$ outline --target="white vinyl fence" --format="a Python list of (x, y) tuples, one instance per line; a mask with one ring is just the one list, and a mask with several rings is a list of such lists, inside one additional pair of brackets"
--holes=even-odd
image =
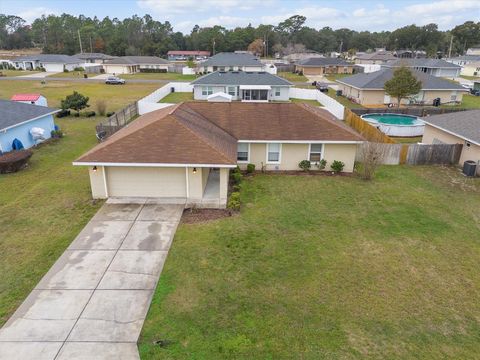
[(193, 92), (193, 86), (188, 83), (180, 82), (170, 82), (143, 98), (138, 101), (138, 111), (140, 115), (160, 109), (174, 104), (166, 103), (158, 103), (160, 100), (172, 92), (172, 87), (174, 90), (174, 92)]
[(315, 100), (322, 104), (325, 108), (337, 118), (343, 121), (344, 117), (344, 106), (342, 105), (334, 99), (316, 89), (290, 88), (290, 98), (296, 98), (310, 100)]

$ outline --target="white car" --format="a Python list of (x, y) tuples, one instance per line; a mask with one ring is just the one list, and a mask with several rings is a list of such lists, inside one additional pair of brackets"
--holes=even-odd
[(125, 84), (125, 80), (115, 76), (111, 76), (106, 79), (105, 84), (120, 85), (121, 85)]

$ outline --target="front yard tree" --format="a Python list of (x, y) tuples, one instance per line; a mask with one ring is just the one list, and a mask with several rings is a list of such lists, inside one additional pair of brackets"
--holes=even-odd
[(385, 82), (384, 87), (386, 93), (393, 97), (397, 98), (398, 103), (397, 104), (398, 108), (400, 105), (401, 99), (416, 94), (421, 90), (422, 84), (420, 80), (417, 80), (412, 71), (405, 67), (400, 67), (394, 70), (393, 77), (389, 80)]
[(89, 98), (90, 97), (87, 97), (75, 91), (74, 90), (73, 94), (66, 96), (66, 98), (65, 99), (61, 101), (61, 105), (62, 109), (66, 110), (67, 109), (71, 109), (77, 111), (77, 115), (79, 112), (85, 108), (91, 106), (88, 104)]

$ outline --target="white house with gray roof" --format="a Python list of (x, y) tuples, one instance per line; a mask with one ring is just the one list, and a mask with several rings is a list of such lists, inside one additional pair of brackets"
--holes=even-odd
[(113, 59), (105, 61), (103, 65), (105, 72), (109, 74), (131, 74), (144, 71), (159, 72), (168, 72), (169, 67), (171, 64), (167, 60), (154, 56), (123, 56), (121, 57), (117, 57)]
[(219, 53), (211, 57), (207, 60), (198, 64), (198, 72), (207, 73), (218, 71), (244, 71), (257, 72), (265, 70), (265, 65), (255, 56), (249, 53), (226, 53)]
[(206, 100), (211, 95), (217, 93), (225, 93), (231, 95), (233, 100), (239, 100), (245, 102), (289, 101), (289, 96), (290, 88), (293, 84), (283, 78), (264, 72), (224, 71), (217, 71), (198, 78), (191, 83), (194, 88), (194, 100)]
[(388, 62), (381, 67), (390, 68), (394, 68), (403, 66), (438, 77), (443, 77), (452, 78), (460, 76), (461, 66), (448, 62), (442, 59), (430, 59), (424, 58), (422, 59), (400, 59)]
[(78, 67), (81, 67), (84, 61), (76, 57), (67, 55), (51, 54), (38, 54), (36, 55), (23, 56), (13, 60), (14, 66), (18, 69), (29, 70), (34, 70), (40, 68), (44, 68), (48, 72), (62, 72), (65, 70), (71, 71)]
[[(369, 73), (362, 73), (336, 80), (343, 95), (352, 101), (364, 105), (381, 105), (393, 103), (397, 101), (391, 98), (384, 90), (385, 82), (393, 78), (394, 68), (384, 68), (378, 71)], [(434, 99), (439, 98), (441, 103), (458, 103), (462, 101), (463, 94), (469, 91), (458, 84), (442, 78), (433, 76), (423, 72), (417, 71), (412, 71), (415, 77), (422, 82), (422, 88), (419, 93), (407, 99), (402, 99), (402, 104), (432, 105)]]

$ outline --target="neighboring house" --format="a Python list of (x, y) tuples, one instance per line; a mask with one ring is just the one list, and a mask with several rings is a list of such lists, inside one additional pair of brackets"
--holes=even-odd
[(23, 56), (12, 60), (14, 64), (17, 69), (30, 70), (34, 70), (38, 68), (44, 68), (48, 72), (62, 72), (66, 70), (71, 71), (78, 67), (82, 66), (83, 61), (73, 56), (66, 55), (50, 54), (40, 54), (36, 55)]
[[(392, 98), (385, 93), (384, 86), (385, 82), (393, 77), (394, 68), (385, 68), (375, 72), (358, 74), (340, 79), (336, 80), (339, 90), (342, 90), (343, 95), (355, 102), (365, 105), (381, 105), (385, 104), (396, 103), (396, 99)], [(402, 104), (426, 104), (431, 105), (436, 98), (440, 98), (441, 103), (461, 102), (463, 94), (468, 90), (456, 83), (418, 71), (412, 71), (416, 78), (422, 82), (422, 89), (418, 94), (408, 99), (402, 99)]]
[(461, 71), (461, 75), (469, 76), (473, 76), (480, 77), (480, 61), (476, 62), (472, 62), (468, 64), (463, 66)]
[(16, 66), (15, 65), (11, 60), (7, 59), (0, 59), (0, 71), (1, 69), (5, 69)]
[(10, 100), (34, 105), (44, 106), (48, 106), (46, 98), (40, 94), (16, 94), (12, 96)]
[(473, 62), (480, 62), (480, 55), (462, 55), (464, 56), (460, 56), (451, 58), (445, 58), (444, 60), (451, 63), (456, 65), (463, 66)]
[(0, 100), (0, 152), (8, 152), (12, 150), (13, 141), (16, 139), (20, 140), (25, 149), (33, 146), (37, 143), (30, 132), (33, 128), (40, 128), (44, 130), (44, 139), (51, 138), (51, 131), (54, 130), (54, 122), (53, 115), (60, 110), (44, 106), (40, 106), (14, 101)]
[(425, 127), (423, 136), (422, 143), (431, 144), (445, 143), (448, 144), (463, 144), (462, 151), (459, 162), (462, 165), (464, 161), (471, 160), (477, 162), (477, 173), (480, 173), (480, 110), (463, 111), (454, 112), (422, 118), (425, 123)]
[(398, 58), (426, 58), (426, 52), (424, 51), (418, 50), (414, 51), (410, 50), (395, 50), (393, 53), (394, 56)]
[(167, 60), (154, 56), (121, 56), (104, 62), (103, 66), (106, 73), (111, 74), (131, 74), (144, 71), (162, 71), (167, 72), (170, 64)]
[(321, 58), (316, 58), (310, 58), (300, 61), (295, 64), (295, 71), (301, 72), (305, 75), (313, 75), (336, 74), (353, 74), (354, 64), (346, 62), (345, 60), (338, 58), (327, 57)]
[(450, 63), (442, 59), (397, 59), (399, 60), (392, 61), (382, 65), (382, 67), (389, 68), (394, 68), (403, 66), (438, 77), (445, 77), (452, 78), (460, 76), (461, 66)]
[(467, 50), (466, 55), (480, 55), (480, 45), (477, 45), (472, 47), (468, 49)]
[(223, 72), (217, 71), (198, 78), (191, 83), (194, 88), (194, 100), (206, 100), (209, 95), (221, 92), (231, 95), (233, 100), (262, 102), (275, 101), (288, 101), (290, 89), (292, 83), (278, 76), (265, 72), (255, 72), (233, 71)]
[(305, 59), (312, 58), (322, 58), (325, 56), (321, 54), (314, 51), (308, 51), (308, 50), (305, 52), (288, 54), (282, 58), (288, 62), (293, 64)]
[(218, 71), (235, 71), (239, 70), (244, 71), (263, 71), (265, 65), (257, 58), (253, 55), (249, 53), (218, 53), (207, 60), (198, 64), (198, 72), (208, 73)]
[(116, 57), (100, 53), (79, 53), (75, 55), (75, 57), (81, 60), (85, 63), (98, 64), (102, 64), (106, 61), (114, 59)]
[(315, 164), (324, 158), (327, 162), (326, 171), (335, 159), (345, 163), (344, 171), (352, 173), (358, 144), (364, 140), (359, 134), (338, 120), (333, 120), (328, 112), (305, 104), (293, 103), (271, 104), (186, 102), (145, 114), (98, 145), (75, 161), (74, 165), (88, 166), (93, 198), (122, 197), (138, 197), (186, 199), (187, 204), (202, 204), (206, 197), (217, 199), (217, 206), (225, 207), (228, 189), (229, 171), (238, 165), (245, 168), (248, 163), (255, 164), (257, 170), (299, 170), (298, 163), (308, 158), (313, 164), (312, 170), (316, 169)]
[(384, 64), (388, 61), (394, 60), (398, 59), (391, 53), (393, 52), (382, 50), (371, 53), (367, 53), (362, 55), (357, 55), (355, 62), (357, 64)]
[(167, 56), (169, 61), (186, 61), (190, 58), (192, 58), (197, 61), (203, 60), (207, 59), (210, 55), (210, 51), (192, 51), (176, 50), (172, 50), (167, 52)]

